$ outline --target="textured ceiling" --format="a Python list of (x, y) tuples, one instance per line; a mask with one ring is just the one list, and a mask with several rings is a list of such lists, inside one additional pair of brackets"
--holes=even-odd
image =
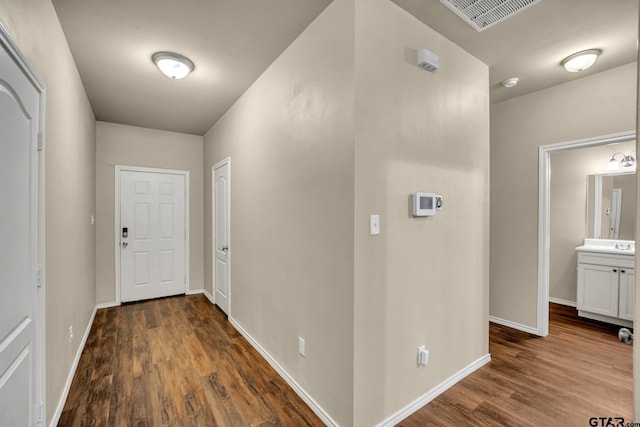
[[(637, 58), (636, 46), (638, 33), (638, 0), (544, 0), (481, 32), (477, 32), (437, 0), (392, 0), (398, 5), (432, 28), (490, 66), (491, 103), (498, 102), (632, 62)], [(570, 54), (591, 48), (602, 49), (602, 54), (594, 66), (590, 69), (580, 73), (567, 73), (560, 64), (561, 60)], [(503, 88), (500, 83), (511, 76), (520, 78), (519, 84), (513, 89)]]
[[(328, 5), (332, 0), (66, 0), (52, 0), (56, 9), (97, 120), (203, 135), (272, 62)], [(477, 32), (437, 0), (391, 0), (408, 12), (490, 66), (491, 102), (498, 102), (635, 61), (638, 14), (638, 0), (545, 0), (482, 32)], [(195, 71), (184, 80), (171, 80), (162, 75), (151, 62), (151, 55), (158, 51), (174, 51), (190, 58), (195, 64)], [(562, 59), (572, 53), (589, 48), (599, 48), (604, 52), (593, 68), (581, 73), (568, 73), (559, 65)], [(499, 83), (509, 77), (520, 77), (520, 83), (513, 89), (504, 89)]]
[[(205, 133), (232, 104), (313, 20), (330, 4), (330, 0), (110, 0), (52, 0), (57, 12), (97, 120), (201, 135)], [(182, 80), (171, 80), (160, 73), (151, 61), (152, 54), (158, 51), (174, 51), (190, 58), (195, 64), (194, 73)]]

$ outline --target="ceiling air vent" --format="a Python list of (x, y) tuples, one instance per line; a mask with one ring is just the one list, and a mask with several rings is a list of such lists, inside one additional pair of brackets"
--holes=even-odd
[(482, 31), (539, 2), (543, 0), (441, 0), (439, 1), (449, 8), (477, 31)]

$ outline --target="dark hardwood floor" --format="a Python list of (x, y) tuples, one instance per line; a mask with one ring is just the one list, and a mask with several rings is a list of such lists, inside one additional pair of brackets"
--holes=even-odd
[(164, 426), (323, 426), (322, 422), (251, 346), (227, 321), (224, 315), (202, 295), (191, 295), (154, 300), (113, 308), (98, 310), (58, 426)]
[[(223, 314), (201, 295), (155, 300), (98, 311), (70, 391), (59, 425), (158, 426), (321, 426), (321, 422), (293, 391), (229, 323)], [(575, 309), (551, 304), (550, 335), (544, 339), (494, 324), (490, 325), (490, 348), (492, 362), (467, 377), (398, 425), (403, 427), (444, 426), (589, 426), (589, 417), (622, 417), (627, 421), (632, 421), (632, 346), (617, 341), (617, 327), (578, 318)]]
[(541, 338), (491, 323), (490, 328), (490, 350), (492, 361), (448, 390), (422, 409), (400, 423), (401, 427), (438, 426), (589, 426), (590, 417), (622, 417), (627, 422), (632, 422), (632, 346), (621, 343), (617, 338), (618, 327), (581, 319), (574, 308), (550, 304), (550, 332), (548, 337)]

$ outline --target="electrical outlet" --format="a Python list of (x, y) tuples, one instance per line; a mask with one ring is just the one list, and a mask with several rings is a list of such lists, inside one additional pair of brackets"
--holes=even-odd
[(73, 326), (70, 326), (69, 329), (69, 343), (71, 343), (74, 337)]
[(418, 357), (417, 362), (418, 360), (418, 365), (422, 366), (426, 366), (428, 363), (429, 357), (429, 353), (425, 345), (422, 345), (418, 347)]
[(301, 337), (299, 337), (298, 350), (299, 354), (304, 357), (306, 357), (306, 345), (305, 340)]

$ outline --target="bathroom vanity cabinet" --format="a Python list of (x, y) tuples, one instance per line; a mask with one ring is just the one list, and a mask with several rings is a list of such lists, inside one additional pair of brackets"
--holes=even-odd
[(631, 249), (631, 245), (627, 246), (619, 246), (625, 249), (594, 247), (586, 245), (575, 249), (578, 253), (577, 276), (577, 308), (580, 316), (628, 327), (633, 327), (633, 316), (635, 273), (635, 248)]

